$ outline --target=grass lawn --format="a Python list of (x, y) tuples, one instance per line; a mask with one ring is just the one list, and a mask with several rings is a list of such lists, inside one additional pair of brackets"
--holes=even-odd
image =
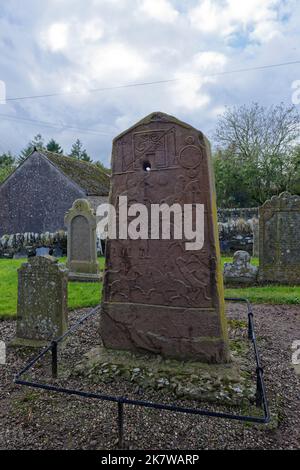
[[(300, 286), (279, 286), (269, 285), (271, 286), (243, 288), (232, 288), (224, 290), (227, 297), (245, 297), (254, 303), (292, 304), (300, 304)], [(16, 260), (12, 260), (0, 259), (0, 319), (15, 317), (17, 306), (17, 270), (26, 259)], [(97, 283), (89, 283), (71, 282), (69, 285), (69, 295), (68, 304), (71, 309), (95, 306), (99, 303), (101, 294), (101, 286)], [(231, 262), (233, 258), (222, 257), (222, 265), (225, 262)], [(104, 258), (99, 258), (100, 267), (104, 268)], [(258, 258), (252, 258), (253, 264), (258, 265)], [(59, 261), (66, 262), (65, 257)]]
[[(225, 289), (225, 297), (240, 297), (247, 298), (250, 302), (255, 303), (289, 304), (300, 304), (300, 286), (292, 286), (268, 285), (270, 286), (256, 287), (234, 288)], [(251, 265), (259, 266), (259, 258), (251, 258)], [(232, 258), (222, 257), (222, 266), (226, 262), (232, 262)]]
[[(11, 259), (0, 259), (0, 319), (2, 319), (16, 316), (17, 304), (17, 270), (26, 259), (13, 260)], [(95, 306), (99, 303), (101, 292), (101, 284), (99, 287), (99, 283), (92, 283), (70, 282), (68, 289), (68, 304), (70, 309), (72, 309)], [(100, 268), (104, 268), (104, 259), (103, 257), (99, 259)], [(64, 263), (67, 259), (63, 258), (59, 260)]]

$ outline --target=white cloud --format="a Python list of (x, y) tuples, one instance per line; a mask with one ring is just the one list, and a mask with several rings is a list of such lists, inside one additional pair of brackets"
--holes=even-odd
[(145, 14), (151, 18), (164, 23), (171, 23), (175, 22), (179, 15), (178, 11), (176, 10), (168, 0), (142, 0), (140, 7), (141, 14)]
[(181, 110), (194, 111), (198, 109), (203, 108), (209, 104), (211, 100), (210, 95), (204, 91), (203, 86), (206, 82), (206, 79), (201, 79), (201, 77), (193, 76), (189, 74), (185, 74), (181, 73), (176, 75), (179, 81), (174, 83), (170, 89), (169, 93), (172, 104), (176, 111)]
[(222, 27), (223, 34), (227, 34), (230, 32), (227, 30), (228, 26), (225, 22), (222, 21), (223, 15), (223, 10), (221, 15), (220, 10), (216, 2), (209, 0), (205, 0), (198, 3), (200, 4), (191, 9), (189, 13), (189, 17), (192, 25), (196, 28), (205, 33), (211, 33), (218, 32), (223, 22), (223, 29)]
[[(58, 130), (23, 122), (0, 120), (0, 151), (4, 147), (17, 153), (39, 131), (46, 139), (55, 137), (68, 152), (74, 140), (79, 137), (93, 157), (106, 160), (111, 150), (112, 137), (152, 111), (159, 110), (172, 114), (212, 135), (217, 116), (226, 105), (245, 104), (255, 100), (263, 104), (268, 104), (291, 100), (291, 82), (300, 79), (296, 66), (218, 76), (214, 73), (294, 60), (298, 58), (300, 2), (295, 0), (190, 0), (183, 2), (176, 0), (90, 0), (88, 9), (82, 0), (52, 0), (48, 2), (26, 1), (26, 7), (18, 0), (3, 2), (0, 19), (0, 79), (6, 82), (8, 97), (36, 95), (66, 91), (70, 94), (50, 98), (10, 102), (1, 108), (1, 112), (31, 119), (53, 122), (106, 132), (108, 136), (79, 133), (66, 129)], [(178, 82), (118, 89), (95, 93), (86, 93), (90, 89), (176, 78), (183, 79)]]
[(173, 85), (172, 90), (172, 99), (177, 108), (185, 109), (190, 111), (207, 107), (211, 101), (211, 97), (205, 88), (205, 85), (215, 83), (217, 78), (209, 75), (222, 71), (227, 61), (226, 55), (215, 51), (204, 51), (194, 55), (189, 62), (184, 65), (184, 69), (190, 72), (182, 72), (176, 75), (176, 78), (180, 80)]
[(66, 23), (53, 23), (48, 29), (44, 38), (45, 44), (48, 48), (54, 52), (64, 50), (68, 43), (69, 29), (69, 25)]
[(237, 0), (200, 0), (197, 5), (189, 11), (189, 18), (192, 26), (204, 33), (213, 33), (223, 37), (228, 37), (235, 33), (247, 31), (248, 28), (253, 31), (251, 37), (263, 41), (269, 40), (273, 38), (275, 34), (278, 34), (280, 24), (277, 11), (280, 1), (278, 0), (249, 0), (245, 1)]
[(209, 73), (218, 72), (222, 71), (227, 61), (227, 59), (225, 55), (219, 52), (215, 51), (204, 51), (206, 52), (197, 53), (193, 58), (193, 66), (195, 70), (200, 71), (204, 71)]
[(96, 41), (103, 37), (104, 33), (103, 23), (102, 20), (98, 18), (99, 19), (94, 19), (90, 21), (88, 21), (80, 25), (79, 29), (82, 41)]
[(106, 84), (120, 84), (131, 80), (135, 80), (143, 76), (148, 71), (148, 64), (141, 54), (131, 47), (121, 43), (111, 43), (102, 47), (98, 47), (90, 51), (92, 53), (82, 60), (86, 61), (89, 68), (90, 77), (94, 80), (107, 80)]

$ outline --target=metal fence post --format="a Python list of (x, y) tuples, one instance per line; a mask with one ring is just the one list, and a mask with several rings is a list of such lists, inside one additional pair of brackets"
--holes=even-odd
[(58, 358), (58, 352), (57, 343), (56, 341), (52, 341), (51, 345), (52, 359), (52, 378), (57, 378), (58, 372), (58, 364), (57, 366)]
[(263, 403), (263, 396), (262, 381), (261, 383), (263, 373), (263, 369), (260, 367), (258, 367), (256, 371), (257, 375), (256, 395), (256, 406), (258, 407), (262, 407)]
[(122, 400), (118, 401), (118, 448), (120, 449), (124, 449), (124, 405), (122, 401), (120, 401)]
[(248, 338), (249, 340), (253, 340), (253, 325), (252, 323), (253, 315), (252, 311), (249, 311), (248, 316)]

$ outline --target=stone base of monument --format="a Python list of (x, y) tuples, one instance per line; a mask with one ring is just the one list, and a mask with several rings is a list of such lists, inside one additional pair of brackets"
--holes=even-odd
[(300, 376), (300, 364), (296, 364), (298, 365), (294, 365), (294, 368), (296, 375)]
[(75, 282), (98, 282), (102, 281), (103, 277), (102, 273), (94, 273), (96, 274), (88, 273), (83, 273), (73, 272), (69, 272), (68, 277), (68, 281)]
[(8, 346), (11, 347), (17, 347), (36, 348), (41, 348), (45, 347), (49, 345), (49, 341), (43, 340), (37, 340), (31, 339), (21, 338), (15, 337), (17, 338), (12, 339)]
[[(8, 343), (8, 347), (11, 348), (16, 348), (41, 349), (49, 346), (52, 340), (51, 339), (47, 340), (42, 340), (26, 338), (15, 337)], [(69, 340), (66, 336), (60, 343), (60, 348), (65, 348), (67, 345)]]
[(249, 341), (245, 340), (232, 342), (232, 359), (230, 363), (224, 364), (206, 364), (193, 361), (177, 361), (173, 359), (165, 359), (160, 356), (149, 354), (140, 354), (127, 351), (120, 351), (107, 349), (101, 345), (89, 351), (77, 365), (72, 372), (72, 376), (77, 378), (86, 379), (101, 386), (105, 391), (105, 383), (113, 384), (120, 389), (126, 387), (126, 393), (132, 388), (133, 393), (146, 393), (153, 391), (159, 391), (173, 399), (183, 399), (238, 406), (252, 406), (255, 402), (256, 383), (251, 374), (251, 365), (249, 368)]
[(228, 347), (223, 337), (218, 315), (214, 308), (196, 308), (174, 307), (159, 305), (135, 304), (131, 303), (103, 302), (102, 306), (100, 326), (100, 332), (103, 343), (108, 349), (125, 350), (135, 352), (147, 351), (156, 354), (160, 354), (164, 357), (178, 359), (191, 359), (207, 363), (225, 363), (229, 361)]

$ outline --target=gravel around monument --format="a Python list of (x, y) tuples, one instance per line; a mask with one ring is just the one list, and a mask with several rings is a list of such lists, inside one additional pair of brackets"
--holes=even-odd
[[(185, 415), (131, 407), (125, 407), (125, 436), (128, 449), (298, 449), (300, 440), (300, 415), (299, 398), (300, 378), (296, 374), (291, 362), (293, 341), (300, 339), (300, 307), (286, 306), (254, 305), (255, 324), (259, 347), (265, 372), (265, 380), (273, 419), (269, 426), (243, 424), (231, 421)], [(6, 366), (0, 365), (0, 449), (115, 449), (117, 444), (116, 404), (84, 399), (17, 386), (13, 382), (14, 373), (18, 372), (32, 355), (20, 350), (8, 349)], [(93, 320), (89, 320), (70, 340), (63, 353), (63, 360), (60, 371), (62, 376), (75, 368), (82, 355), (95, 347), (97, 340), (98, 317)], [(68, 386), (97, 391), (101, 390), (110, 393), (130, 395), (133, 387), (125, 381), (120, 380), (96, 385), (84, 384), (74, 377), (68, 381)], [(227, 304), (227, 312), (232, 324), (242, 325), (245, 320), (245, 305)], [(168, 399), (162, 390), (146, 391), (136, 390), (136, 394), (139, 398), (160, 401)], [(15, 321), (5, 321), (1, 323), (2, 340), (9, 342), (15, 335)], [(71, 323), (80, 318), (87, 310), (80, 310), (70, 314)], [(206, 406), (210, 409), (217, 409), (216, 405), (188, 401), (189, 406)], [(42, 368), (36, 367), (31, 376), (42, 376), (48, 365), (44, 364)], [(177, 399), (175, 403), (187, 405), (187, 400)]]

